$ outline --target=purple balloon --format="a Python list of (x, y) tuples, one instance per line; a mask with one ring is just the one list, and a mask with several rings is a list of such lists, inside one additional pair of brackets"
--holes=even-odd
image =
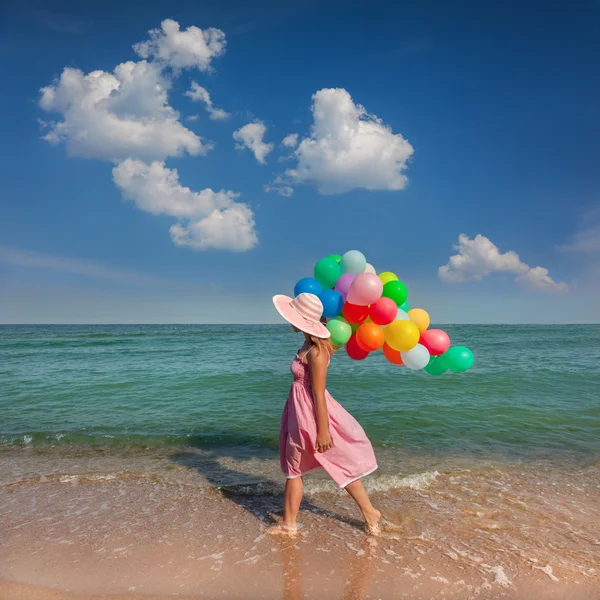
[(356, 276), (352, 273), (348, 273), (341, 276), (338, 280), (335, 286), (335, 290), (339, 292), (344, 300), (345, 302), (348, 293), (353, 282)]

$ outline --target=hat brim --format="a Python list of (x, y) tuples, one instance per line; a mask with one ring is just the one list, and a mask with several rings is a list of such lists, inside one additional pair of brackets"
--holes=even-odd
[(328, 339), (331, 335), (328, 329), (321, 322), (312, 322), (307, 320), (291, 306), (293, 298), (283, 295), (275, 295), (273, 299), (274, 306), (281, 316), (289, 323), (301, 331), (318, 338), (323, 339)]

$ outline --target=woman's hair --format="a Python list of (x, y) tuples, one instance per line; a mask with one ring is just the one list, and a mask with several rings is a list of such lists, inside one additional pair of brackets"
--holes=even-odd
[[(330, 339), (326, 339), (318, 338), (313, 336), (309, 336), (310, 340), (317, 350), (317, 355), (320, 355), (321, 350), (325, 350), (330, 357), (338, 349), (332, 345)], [(326, 317), (321, 317), (320, 321), (322, 324), (326, 324), (328, 320)]]

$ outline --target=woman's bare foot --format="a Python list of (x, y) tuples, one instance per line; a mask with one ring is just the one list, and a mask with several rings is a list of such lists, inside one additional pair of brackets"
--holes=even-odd
[(374, 509), (371, 512), (364, 514), (365, 522), (365, 526), (367, 534), (375, 536), (379, 535), (381, 532), (380, 522), (381, 520), (381, 514), (378, 510)]
[(265, 534), (275, 536), (284, 536), (293, 537), (298, 534), (298, 529), (297, 525), (286, 525), (283, 523), (278, 523), (273, 525), (265, 530)]

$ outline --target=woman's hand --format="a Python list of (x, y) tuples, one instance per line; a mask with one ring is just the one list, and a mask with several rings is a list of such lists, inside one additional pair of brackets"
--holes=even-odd
[(328, 428), (322, 432), (320, 431), (318, 432), (315, 450), (320, 453), (324, 452), (333, 447), (333, 445)]

